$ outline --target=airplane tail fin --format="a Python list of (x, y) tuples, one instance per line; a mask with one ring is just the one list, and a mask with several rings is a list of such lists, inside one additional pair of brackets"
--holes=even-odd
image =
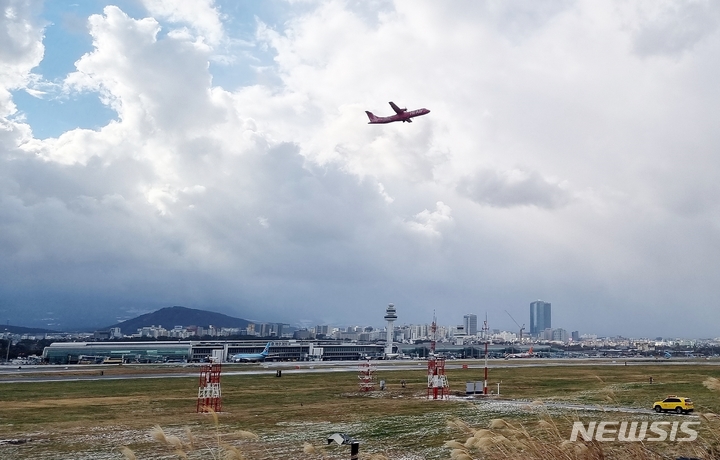
[(266, 355), (269, 353), (269, 350), (272, 345), (272, 342), (268, 342), (265, 347), (261, 354)]
[(528, 350), (528, 354), (532, 355), (533, 353), (533, 347), (530, 347), (529, 352)]
[(373, 114), (372, 112), (366, 111), (365, 111), (370, 121), (370, 122), (374, 122), (378, 120), (378, 117)]

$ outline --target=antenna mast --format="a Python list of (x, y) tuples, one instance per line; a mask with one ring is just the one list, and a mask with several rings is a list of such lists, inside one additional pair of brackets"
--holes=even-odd
[(525, 329), (525, 325), (524, 323), (521, 327), (517, 322), (507, 310), (504, 311), (508, 314), (508, 315), (518, 327), (519, 329), (519, 338), (520, 342), (522, 342), (523, 330)]
[(445, 372), (445, 358), (435, 355), (436, 344), (437, 322), (434, 310), (433, 315), (433, 321), (431, 327), (431, 352), (428, 358), (428, 375), (427, 398), (430, 399), (431, 395), (434, 400), (440, 399), (445, 400), (449, 399), (449, 384)]
[(435, 354), (436, 346), (436, 339), (437, 327), (435, 311), (434, 309), (433, 314), (433, 321), (431, 325), (431, 349), (430, 351), (433, 356)]
[(484, 396), (488, 394), (488, 350), (489, 332), (489, 328), (487, 318), (487, 312), (486, 317), (483, 323), (482, 334), (484, 338), (485, 346), (485, 364), (484, 373), (483, 392)]

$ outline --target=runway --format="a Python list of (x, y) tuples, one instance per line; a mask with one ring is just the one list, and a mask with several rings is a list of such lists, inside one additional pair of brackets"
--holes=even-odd
[[(174, 364), (78, 365), (46, 365), (0, 366), (0, 384), (110, 380), (155, 379), (172, 378), (198, 378), (201, 364)], [(547, 359), (542, 358), (507, 360), (488, 360), (488, 369), (498, 369), (520, 367), (610, 366), (632, 366), (643, 365), (654, 366), (699, 365), (716, 366), (720, 365), (720, 360), (664, 360), (630, 359), (625, 360), (594, 358)], [(356, 372), (363, 361), (326, 361), (322, 362), (272, 362), (248, 364), (224, 363), (222, 376), (251, 375), (273, 375), (279, 369), (285, 374)], [(400, 360), (384, 361), (370, 361), (376, 371), (426, 370), (427, 360)], [(484, 360), (446, 360), (445, 370), (484, 370)]]

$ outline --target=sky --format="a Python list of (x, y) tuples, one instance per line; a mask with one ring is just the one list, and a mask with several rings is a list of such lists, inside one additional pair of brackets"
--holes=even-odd
[[(461, 325), (463, 314), (476, 313), (494, 329), (517, 330), (513, 318), (529, 330), (529, 303), (539, 299), (552, 303), (552, 326), (587, 334), (645, 337), (718, 337), (720, 286), (720, 3), (708, 1), (345, 1), (80, 0), (76, 2), (0, 0), (0, 320), (10, 324), (53, 328), (98, 327), (172, 305), (206, 309), (256, 321), (285, 322), (298, 327), (357, 324), (382, 327), (386, 304), (395, 303), (399, 324), (428, 324)], [(392, 114), (389, 100), (409, 109), (428, 108), (432, 112), (409, 123), (369, 125), (364, 110), (383, 116)]]

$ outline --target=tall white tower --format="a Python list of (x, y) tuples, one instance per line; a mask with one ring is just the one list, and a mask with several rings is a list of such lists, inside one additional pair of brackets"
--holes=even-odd
[(385, 353), (387, 355), (392, 354), (393, 335), (394, 329), (394, 322), (397, 318), (395, 307), (393, 303), (389, 303), (386, 310), (386, 314), (384, 318), (387, 322), (387, 331)]

